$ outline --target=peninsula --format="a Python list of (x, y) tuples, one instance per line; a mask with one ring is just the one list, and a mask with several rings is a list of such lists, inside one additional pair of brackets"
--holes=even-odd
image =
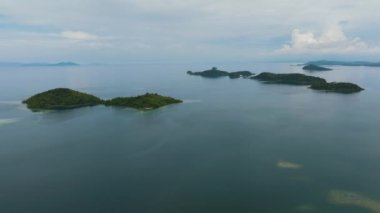
[(170, 104), (181, 103), (182, 101), (174, 98), (163, 96), (156, 94), (147, 93), (143, 95), (135, 97), (120, 97), (109, 100), (103, 100), (93, 95), (81, 92), (66, 88), (56, 88), (48, 91), (37, 94), (23, 101), (23, 103), (27, 105), (27, 107), (33, 111), (54, 110), (59, 110), (70, 109), (88, 106), (93, 106), (102, 104), (108, 106), (128, 107), (138, 109), (140, 110), (145, 109), (156, 109)]
[(253, 75), (254, 74), (249, 71), (244, 71), (230, 72), (219, 70), (218, 68), (214, 67), (212, 69), (199, 72), (186, 71), (188, 72), (186, 73), (190, 75), (201, 76), (207, 78), (212, 78), (229, 77), (232, 79), (240, 78), (241, 77), (245, 78), (249, 77)]

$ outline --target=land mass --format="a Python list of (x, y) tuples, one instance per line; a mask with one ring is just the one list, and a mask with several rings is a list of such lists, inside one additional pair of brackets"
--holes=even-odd
[(80, 64), (72, 62), (68, 62), (50, 63), (20, 63), (6, 62), (4, 63), (0, 63), (0, 66), (14, 66), (31, 67), (46, 67), (50, 66), (57, 67), (76, 66), (79, 66)]
[(196, 72), (188, 71), (187, 74), (192, 75), (201, 76), (206, 78), (210, 78), (229, 77), (232, 79), (241, 78), (241, 77), (245, 78), (249, 77), (253, 75), (254, 74), (249, 71), (244, 71), (230, 72), (219, 70), (218, 68), (214, 67), (212, 69), (199, 72)]
[(48, 91), (37, 94), (23, 101), (24, 105), (26, 103), (28, 108), (34, 110), (32, 111), (50, 110), (69, 109), (87, 106), (92, 106), (102, 104), (102, 100), (95, 96), (88, 94), (65, 88), (58, 88), (56, 89), (48, 90)]
[(303, 67), (303, 70), (312, 71), (331, 71), (332, 69), (327, 68), (320, 66), (312, 64), (308, 64), (310, 65), (307, 65)]
[(267, 83), (280, 84), (301, 85), (324, 84), (325, 82), (326, 84), (326, 80), (322, 78), (311, 76), (306, 75), (298, 73), (279, 74), (266, 72), (264, 72), (252, 77), (251, 78), (251, 79), (255, 79)]
[(342, 61), (324, 60), (320, 60), (318, 61), (314, 61), (308, 62), (304, 65), (310, 65), (327, 66), (332, 66), (336, 65), (341, 66), (359, 66), (376, 67), (380, 67), (380, 62), (376, 62), (360, 61), (346, 62), (348, 61)]
[(300, 85), (309, 86), (310, 89), (319, 90), (329, 92), (342, 93), (347, 94), (359, 92), (365, 89), (357, 85), (352, 83), (340, 82), (334, 82), (328, 83), (325, 79), (317, 77), (305, 75), (304, 74), (296, 73), (280, 74), (264, 72), (258, 75), (251, 77), (251, 79), (262, 81), (269, 84), (281, 84), (296, 85)]
[(364, 90), (364, 89), (357, 85), (352, 83), (340, 82), (330, 82), (332, 83), (317, 84), (313, 84), (309, 87), (312, 89), (316, 90), (320, 90), (328, 92), (332, 92), (345, 93), (349, 94), (350, 93), (355, 93)]
[(110, 100), (106, 100), (105, 103), (106, 106), (114, 106), (129, 107), (139, 109), (156, 109), (160, 107), (172, 104), (181, 103), (182, 103), (182, 100), (171, 98), (173, 97), (162, 96), (158, 94), (154, 93), (147, 93), (144, 95), (133, 97), (118, 97)]
[(93, 106), (103, 104), (107, 106), (129, 107), (142, 110), (143, 109), (156, 109), (168, 105), (183, 102), (180, 100), (169, 97), (156, 94), (147, 93), (144, 95), (133, 97), (120, 97), (108, 100), (103, 100), (93, 95), (81, 92), (66, 88), (58, 88), (56, 89), (48, 90), (48, 91), (37, 94), (23, 101), (23, 103), (27, 105), (27, 107), (33, 111), (54, 110), (59, 110), (70, 109), (88, 106)]

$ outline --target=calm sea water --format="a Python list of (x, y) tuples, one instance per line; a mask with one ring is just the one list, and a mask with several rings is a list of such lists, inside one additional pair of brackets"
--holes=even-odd
[[(331, 72), (307, 73), (323, 77), (330, 81), (351, 81), (367, 89), (359, 94), (346, 95), (318, 92), (301, 86), (267, 85), (249, 79), (208, 79), (186, 75), (186, 70), (203, 70), (210, 67), (202, 65), (125, 65), (119, 66), (41, 67), (0, 67), (0, 212), (8, 213), (29, 212), (55, 212), (70, 213), (81, 212), (176, 213), (225, 212), (242, 213), (255, 212), (262, 213), (311, 212), (372, 212), (380, 203), (380, 68), (337, 67)], [(146, 112), (101, 106), (54, 112), (34, 113), (26, 109), (20, 102), (33, 94), (57, 87), (67, 87), (94, 94), (103, 98), (138, 95), (147, 92), (155, 92), (185, 100), (185, 103)], [(228, 70), (250, 70), (256, 73), (264, 71), (281, 72), (303, 72), (300, 67), (287, 64), (252, 64), (248, 65), (225, 65), (218, 68)], [(338, 205), (329, 199), (330, 190), (340, 190), (361, 194), (361, 200), (351, 205)]]

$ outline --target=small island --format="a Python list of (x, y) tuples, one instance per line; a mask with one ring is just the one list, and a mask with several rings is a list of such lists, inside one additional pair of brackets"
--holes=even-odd
[(364, 89), (357, 85), (352, 83), (340, 82), (330, 82), (332, 83), (317, 84), (313, 84), (309, 87), (312, 89), (316, 90), (320, 90), (328, 92), (345, 93), (345, 94), (356, 93), (361, 91), (364, 90)]
[(279, 84), (298, 85), (309, 86), (310, 89), (319, 90), (329, 92), (339, 93), (343, 93), (347, 94), (359, 92), (365, 89), (357, 85), (352, 83), (340, 82), (334, 82), (328, 83), (325, 79), (317, 77), (311, 76), (306, 75), (298, 73), (278, 74), (266, 72), (257, 75), (250, 78), (255, 79), (270, 84)]
[(212, 69), (199, 72), (186, 71), (188, 72), (186, 73), (190, 75), (201, 76), (207, 78), (212, 78), (229, 77), (232, 79), (241, 78), (241, 77), (245, 78), (249, 77), (253, 75), (254, 74), (249, 71), (244, 71), (230, 72), (219, 70), (218, 68), (214, 67)]
[(65, 88), (58, 88), (56, 89), (48, 90), (48, 91), (37, 94), (23, 101), (23, 103), (27, 105), (28, 108), (34, 111), (49, 110), (57, 110), (77, 108), (87, 106), (92, 106), (104, 103), (101, 99), (95, 96), (88, 94), (69, 89)]
[(107, 106), (113, 106), (128, 107), (138, 109), (145, 109), (143, 110), (152, 109), (157, 109), (157, 108), (172, 104), (182, 103), (182, 100), (175, 99), (170, 97), (162, 96), (158, 94), (147, 93), (144, 95), (133, 97), (119, 97), (109, 100), (107, 100), (103, 103)]
[(266, 72), (264, 72), (250, 78), (253, 79), (261, 81), (262, 81), (266, 83), (273, 84), (281, 84), (300, 85), (304, 85), (321, 84), (326, 83), (326, 80), (318, 77), (310, 76), (298, 73), (279, 74)]
[(81, 92), (66, 88), (59, 88), (55, 89), (49, 90), (48, 91), (37, 94), (23, 101), (23, 103), (27, 105), (27, 107), (33, 111), (54, 110), (61, 110), (77, 108), (89, 106), (101, 105), (102, 104), (108, 106), (128, 107), (143, 110), (152, 109), (156, 109), (168, 105), (178, 103), (182, 103), (182, 101), (174, 98), (163, 96), (156, 94), (147, 93), (143, 95), (135, 97), (120, 97), (108, 100), (103, 100), (93, 95)]
[(312, 64), (308, 64), (310, 65), (307, 65), (303, 67), (303, 70), (312, 71), (331, 71), (332, 69), (327, 68), (320, 66)]

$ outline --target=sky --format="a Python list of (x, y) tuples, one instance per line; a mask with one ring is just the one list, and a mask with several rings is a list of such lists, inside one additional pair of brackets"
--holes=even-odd
[(214, 62), (285, 61), (299, 62), (320, 59), (367, 60), (380, 61), (380, 56), (379, 0), (208, 0), (32, 0), (0, 0), (0, 62), (45, 62), (72, 61), (84, 63), (97, 63), (162, 62), (166, 63), (189, 62)]

